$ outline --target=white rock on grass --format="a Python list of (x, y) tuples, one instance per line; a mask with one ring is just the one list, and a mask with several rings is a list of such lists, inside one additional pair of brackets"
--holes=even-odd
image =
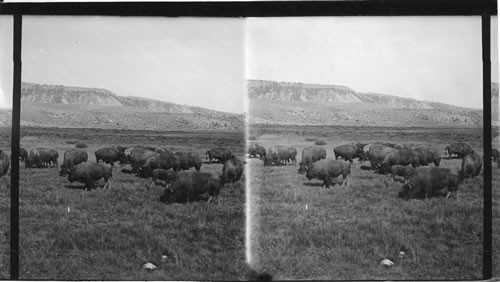
[(384, 266), (392, 266), (394, 265), (394, 261), (393, 263), (392, 261), (388, 259), (385, 259), (381, 261), (380, 264)]
[(156, 266), (154, 264), (150, 263), (147, 263), (143, 265), (143, 269), (152, 270), (156, 269)]

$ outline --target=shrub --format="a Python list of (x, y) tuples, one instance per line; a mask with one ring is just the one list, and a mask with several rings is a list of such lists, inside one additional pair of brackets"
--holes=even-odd
[(326, 145), (326, 142), (323, 140), (317, 140), (316, 142), (315, 140), (315, 145)]
[(74, 146), (77, 148), (87, 148), (87, 145), (84, 143), (78, 143)]
[(74, 140), (68, 140), (67, 139), (66, 144), (75, 144), (79, 142), (75, 140)]
[(312, 141), (316, 141), (316, 138), (311, 137), (307, 137), (306, 139), (305, 137), (305, 141), (311, 142)]

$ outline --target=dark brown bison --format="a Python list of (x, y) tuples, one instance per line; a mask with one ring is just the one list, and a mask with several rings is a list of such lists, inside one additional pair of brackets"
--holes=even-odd
[(355, 144), (344, 144), (346, 145), (341, 145), (336, 147), (333, 149), (335, 157), (335, 159), (341, 158), (352, 163), (352, 162), (354, 158), (358, 158), (358, 159), (363, 161), (364, 157), (363, 149), (359, 147)]
[(105, 163), (107, 163), (113, 166), (114, 162), (119, 161), (122, 163), (126, 163), (124, 152), (115, 147), (106, 147), (104, 148), (99, 149), (95, 152), (96, 162), (98, 162), (101, 160)]
[(4, 151), (0, 152), (0, 178), (6, 175), (7, 175), (10, 165), (10, 158)]
[(169, 169), (170, 170), (160, 169), (154, 169), (152, 172), (152, 179), (151, 188), (153, 188), (156, 183), (157, 180), (162, 180), (166, 182), (167, 188), (170, 186), (171, 182), (173, 182), (177, 177), (177, 172), (174, 171)]
[(430, 165), (428, 164), (432, 163), (437, 167), (439, 167), (441, 159), (441, 154), (436, 150), (434, 150), (426, 148), (418, 147), (420, 148), (415, 148), (414, 151), (418, 153), (420, 160), (420, 165), (425, 166)]
[(350, 173), (351, 169), (351, 163), (339, 160), (321, 160), (311, 164), (307, 168), (306, 175), (305, 175), (308, 180), (315, 178), (324, 181), (323, 185), (328, 189), (332, 183), (333, 185), (333, 178), (337, 178), (338, 176), (342, 175), (343, 179), (342, 185), (348, 185), (348, 177)]
[(70, 149), (72, 150), (65, 151), (64, 154), (63, 164), (61, 165), (60, 176), (65, 176), (67, 175), (69, 170), (70, 170), (75, 166), (88, 160), (88, 156), (87, 152), (80, 150), (74, 149)]
[(273, 146), (268, 149), (268, 151), (266, 156), (264, 159), (264, 164), (265, 166), (274, 164), (275, 165), (282, 165), (290, 163), (296, 164), (296, 159), (297, 151), (296, 149), (292, 147), (278, 146)]
[(243, 168), (244, 168), (243, 162), (236, 158), (232, 158), (234, 159), (227, 160), (224, 164), (223, 168), (223, 172), (221, 178), (222, 185), (226, 184), (227, 183), (233, 183), (237, 181), (241, 178), (243, 172)]
[(27, 168), (36, 167), (38, 168), (55, 166), (56, 168), (58, 165), (58, 160), (59, 155), (57, 151), (53, 149), (40, 148), (36, 148), (31, 150), (28, 157), (25, 161), (25, 164)]
[(266, 155), (266, 149), (263, 147), (257, 147), (255, 148), (249, 148), (248, 151), (249, 158), (260, 156), (258, 157), (262, 160)]
[(466, 178), (470, 177), (473, 178), (479, 175), (480, 172), (482, 167), (482, 158), (476, 153), (470, 153), (465, 156), (464, 156), (462, 160), (461, 169), (459, 172), (460, 177), (462, 178)]
[(229, 159), (233, 158), (234, 156), (230, 150), (226, 148), (220, 147), (216, 147), (218, 148), (213, 148), (207, 151), (206, 154), (210, 163), (212, 163), (213, 158), (214, 159), (218, 161), (219, 163), (223, 163)]
[(177, 179), (168, 187), (164, 191), (163, 195), (160, 196), (160, 201), (168, 204), (175, 203), (182, 203), (197, 200), (203, 193), (208, 193), (209, 197), (208, 202), (212, 201), (212, 197), (217, 197), (217, 204), (220, 201), (219, 196), (221, 185), (220, 176), (212, 173), (193, 171), (182, 171), (177, 174)]
[(450, 169), (435, 167), (420, 167), (416, 168), (413, 176), (408, 183), (403, 185), (402, 191), (398, 192), (398, 197), (406, 200), (411, 199), (422, 199), (434, 196), (441, 195), (440, 190), (447, 189), (446, 197), (448, 198), (451, 193), (458, 190), (458, 186), (461, 180), (459, 176), (451, 173)]
[(447, 146), (445, 149), (448, 155), (448, 159), (450, 159), (454, 153), (455, 154), (456, 154), (458, 158), (462, 158), (466, 155), (474, 152), (474, 151), (469, 144), (463, 142), (459, 142), (457, 143), (453, 143)]
[(492, 155), (493, 161), (496, 161), (499, 169), (500, 167), (500, 153), (498, 149), (493, 149), (492, 151)]
[(302, 159), (300, 163), (299, 164), (299, 168), (298, 172), (302, 174), (307, 170), (307, 166), (308, 166), (313, 163), (322, 159), (326, 159), (326, 150), (323, 148), (313, 146), (311, 147), (307, 147), (303, 149), (302, 154)]
[[(367, 156), (371, 163), (372, 170), (373, 169), (377, 169), (381, 167), (381, 164), (384, 160), (387, 154), (388, 154), (397, 150), (395, 149), (384, 145), (378, 144), (370, 144), (372, 145), (367, 145), (368, 147)], [(366, 145), (365, 148), (367, 148)]]
[(175, 160), (175, 164), (174, 169), (176, 171), (184, 170), (188, 170), (192, 167), (193, 167), (197, 170), (195, 171), (200, 171), (202, 163), (202, 161), (200, 157), (196, 154), (189, 152), (178, 151), (174, 153)]
[(71, 183), (75, 181), (85, 183), (85, 190), (91, 190), (94, 186), (94, 182), (99, 180), (103, 177), (105, 183), (103, 188), (110, 188), (109, 180), (112, 176), (112, 166), (104, 163), (95, 163), (85, 162), (77, 165), (68, 171), (68, 179)]
[(19, 153), (19, 155), (20, 161), (25, 162), (25, 161), (28, 157), (28, 153), (26, 149), (22, 148), (20, 148)]
[(395, 175), (396, 176), (400, 176), (404, 178), (405, 179), (405, 183), (407, 183), (414, 173), (414, 168), (410, 166), (397, 165), (393, 165), (391, 169), (391, 180), (393, 183)]
[(379, 172), (384, 173), (391, 173), (391, 167), (395, 165), (409, 165), (411, 164), (414, 168), (420, 165), (419, 153), (410, 149), (404, 148), (400, 149), (395, 149), (387, 154), (385, 156), (382, 162), (378, 164), (379, 168)]
[(130, 156), (129, 154), (130, 163), (132, 166), (132, 173), (136, 173), (139, 174), (142, 168), (146, 162), (149, 157), (155, 154), (155, 152), (148, 149), (136, 147), (130, 150)]
[(146, 160), (143, 165), (139, 166), (138, 171), (139, 176), (146, 177), (150, 177), (155, 169), (164, 169), (166, 170), (171, 169), (175, 169), (176, 165), (176, 156), (170, 151), (163, 151), (148, 155)]

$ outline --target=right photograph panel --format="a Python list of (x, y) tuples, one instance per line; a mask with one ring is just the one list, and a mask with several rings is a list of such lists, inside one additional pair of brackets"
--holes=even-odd
[(272, 275), (274, 279), (372, 280), (445, 279), (465, 280), (482, 279), (483, 257), (483, 163), (483, 142), (482, 63), (481, 18), (476, 16), (450, 17), (353, 17), (249, 18), (246, 22), (246, 41), (248, 188), (247, 260), (255, 271)]

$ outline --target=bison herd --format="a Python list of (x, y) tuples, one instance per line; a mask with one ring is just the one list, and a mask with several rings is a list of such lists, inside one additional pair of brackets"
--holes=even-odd
[[(84, 150), (72, 149), (65, 151), (63, 155), (63, 161), (60, 167), (59, 175), (67, 178), (69, 182), (79, 182), (84, 183), (84, 190), (90, 190), (95, 187), (95, 183), (103, 179), (104, 183), (103, 188), (110, 188), (109, 180), (113, 175), (113, 168), (116, 163), (123, 165), (131, 164), (132, 170), (121, 169), (121, 172), (134, 174), (140, 177), (147, 178), (151, 177), (151, 184), (148, 189), (153, 188), (159, 180), (164, 180), (166, 188), (159, 200), (168, 203), (193, 201), (200, 198), (201, 194), (209, 193), (209, 202), (216, 196), (218, 204), (220, 189), (227, 183), (233, 183), (241, 179), (243, 171), (243, 162), (234, 156), (228, 148), (213, 148), (206, 152), (209, 164), (214, 160), (223, 164), (222, 173), (201, 172), (202, 158), (197, 154), (191, 152), (179, 151), (173, 152), (169, 150), (143, 146), (137, 146), (128, 148), (120, 146), (102, 148), (95, 151), (96, 162), (90, 162), (88, 153)], [(59, 155), (58, 151), (53, 149), (39, 148), (32, 149), (28, 152), (21, 147), (20, 152), (20, 161), (25, 163), (25, 168), (34, 168), (57, 167)], [(10, 159), (4, 152), (0, 150), (0, 176), (5, 175), (9, 169)]]
[[(406, 200), (416, 198), (421, 199), (445, 194), (448, 199), (451, 193), (458, 190), (458, 186), (466, 177), (474, 178), (480, 173), (484, 159), (476, 153), (468, 143), (454, 143), (447, 146), (443, 152), (428, 148), (421, 147), (413, 148), (405, 146), (385, 143), (364, 144), (358, 143), (338, 146), (333, 149), (334, 159), (326, 159), (326, 149), (315, 146), (307, 147), (302, 150), (302, 156), (297, 173), (304, 174), (308, 180), (318, 179), (323, 181), (323, 186), (329, 188), (333, 183), (333, 179), (342, 176), (342, 185), (348, 185), (348, 177), (351, 172), (351, 164), (356, 157), (359, 161), (370, 161), (369, 169), (381, 174), (391, 174), (391, 182), (397, 177), (404, 177), (404, 184), (398, 196)], [(297, 152), (295, 148), (283, 146), (273, 146), (267, 150), (258, 144), (254, 143), (248, 148), (248, 157), (258, 157), (264, 161), (264, 166), (275, 165), (295, 164)], [(461, 168), (455, 173), (449, 169), (439, 167), (443, 156), (449, 159), (454, 156), (461, 159)], [(499, 150), (493, 149), (491, 158), (500, 166)]]

